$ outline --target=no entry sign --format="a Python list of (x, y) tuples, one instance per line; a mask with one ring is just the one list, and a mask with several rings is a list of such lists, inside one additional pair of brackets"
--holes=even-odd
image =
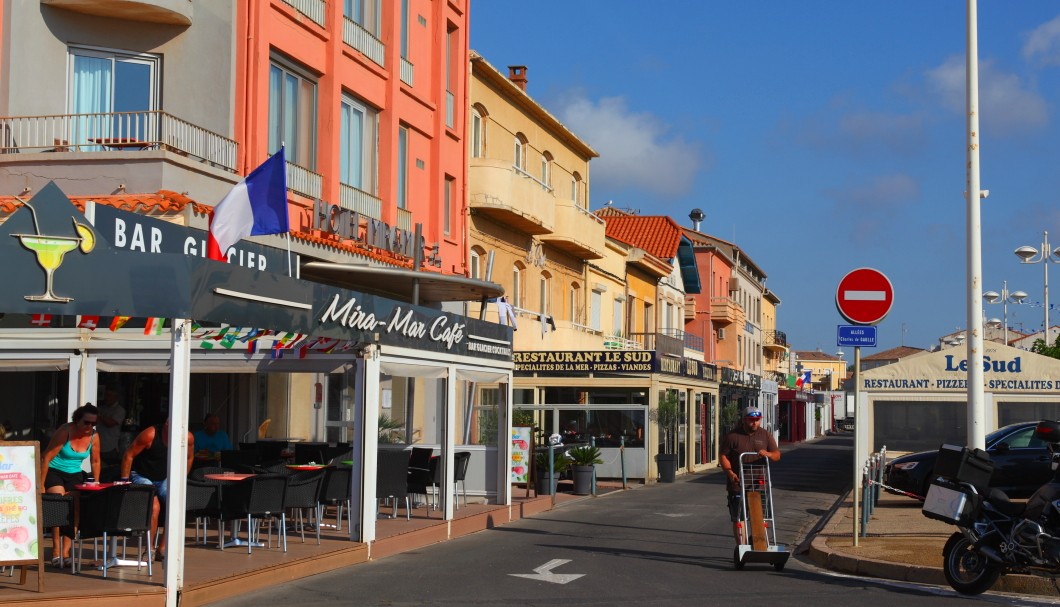
[(838, 311), (850, 323), (858, 325), (874, 325), (880, 322), (888, 313), (893, 303), (893, 289), (889, 280), (883, 273), (871, 268), (859, 268), (850, 272), (840, 281), (836, 294), (836, 303)]

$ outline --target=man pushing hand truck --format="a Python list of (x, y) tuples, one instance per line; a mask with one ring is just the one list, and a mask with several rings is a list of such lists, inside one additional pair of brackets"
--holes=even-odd
[(786, 547), (776, 544), (769, 463), (779, 461), (781, 453), (771, 433), (761, 428), (762, 413), (757, 407), (749, 406), (744, 409), (741, 420), (736, 427), (725, 436), (720, 457), (720, 464), (726, 475), (728, 508), (733, 525), (733, 536), (737, 545), (734, 549), (734, 566), (741, 570), (746, 562), (762, 562), (772, 564), (778, 571), (782, 570), (789, 556)]

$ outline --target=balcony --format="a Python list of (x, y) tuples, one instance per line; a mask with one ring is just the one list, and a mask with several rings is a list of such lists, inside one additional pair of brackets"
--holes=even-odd
[(656, 351), (658, 355), (671, 355), (680, 358), (684, 356), (684, 341), (683, 336), (684, 332), (679, 330), (670, 330), (664, 333), (631, 333), (630, 338), (643, 344), (643, 349)]
[(779, 350), (783, 351), (788, 349), (788, 345), (785, 332), (774, 330), (765, 332), (764, 336), (763, 345), (766, 349)]
[(314, 199), (322, 198), (322, 185), (323, 177), (317, 173), (288, 161), (287, 163), (287, 186), (289, 190), (309, 198)]
[(744, 314), (742, 309), (738, 303), (733, 299), (728, 297), (711, 297), (711, 321), (717, 325), (726, 325), (736, 323), (742, 323), (744, 319)]
[(605, 225), (603, 220), (569, 200), (555, 202), (555, 229), (552, 233), (541, 235), (540, 239), (549, 245), (585, 260), (603, 258), (605, 249)]
[(359, 24), (345, 16), (344, 21), (343, 40), (345, 44), (355, 49), (380, 66), (385, 68), (385, 45), (377, 38)]
[(193, 3), (185, 0), (41, 0), (41, 4), (63, 9), (74, 12), (130, 21), (168, 24), (188, 26), (192, 24)]
[(0, 117), (0, 153), (75, 152), (136, 152), (148, 150), (165, 150), (234, 172), (236, 168), (237, 142), (161, 111)]
[(483, 215), (522, 233), (530, 235), (540, 235), (552, 232), (555, 222), (555, 199), (550, 192), (543, 190), (539, 183), (518, 173), (509, 162), (482, 158), (472, 158), (469, 172), (470, 207), (474, 214)]
[(325, 17), (327, 8), (324, 0), (283, 0), (283, 2), (295, 8), (298, 12), (307, 17), (321, 27), (325, 27)]
[(340, 183), (340, 206), (345, 209), (359, 213), (361, 216), (368, 217), (375, 219), (382, 219), (381, 214), (381, 207), (382, 203), (380, 199), (368, 193), (347, 184)]

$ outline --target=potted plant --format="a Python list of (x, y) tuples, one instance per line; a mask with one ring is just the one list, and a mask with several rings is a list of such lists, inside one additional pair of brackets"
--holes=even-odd
[(593, 485), (595, 465), (603, 462), (600, 449), (594, 446), (586, 445), (568, 450), (567, 455), (570, 459), (573, 475), (575, 495), (587, 495), (593, 492)]
[(538, 495), (552, 495), (555, 491), (556, 485), (562, 473), (568, 469), (570, 461), (562, 451), (556, 450), (553, 454), (552, 479), (551, 487), (549, 481), (549, 459), (548, 452), (539, 453), (535, 459), (535, 490)]
[(676, 444), (676, 433), (681, 420), (681, 410), (677, 392), (672, 390), (667, 390), (661, 394), (656, 408), (649, 411), (649, 418), (659, 425), (663, 437), (663, 441), (660, 452), (656, 457), (659, 470), (660, 482), (674, 482), (676, 474), (677, 457), (674, 451)]

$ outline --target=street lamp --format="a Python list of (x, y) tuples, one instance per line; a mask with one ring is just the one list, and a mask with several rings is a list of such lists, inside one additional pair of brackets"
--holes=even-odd
[(1048, 268), (1050, 263), (1060, 263), (1060, 246), (1056, 249), (1051, 249), (1048, 239), (1048, 231), (1043, 231), (1043, 241), (1040, 251), (1031, 246), (1021, 246), (1014, 251), (1024, 264), (1042, 263), (1044, 267), (1044, 288), (1043, 292), (1044, 314), (1044, 321), (1043, 330), (1044, 340), (1048, 345), (1050, 328), (1049, 313), (1049, 295)]
[[(1000, 293), (993, 291), (988, 291), (983, 293), (983, 297), (987, 302), (992, 304), (1000, 302), (1003, 304), (1003, 327), (1004, 343), (1009, 346), (1007, 320), (1007, 303), (1011, 302), (1019, 305), (1028, 296), (1025, 292), (1019, 291), (1010, 292), (1007, 288), (1007, 281), (1003, 281), (1003, 288)], [(999, 326), (997, 323), (993, 326)]]

